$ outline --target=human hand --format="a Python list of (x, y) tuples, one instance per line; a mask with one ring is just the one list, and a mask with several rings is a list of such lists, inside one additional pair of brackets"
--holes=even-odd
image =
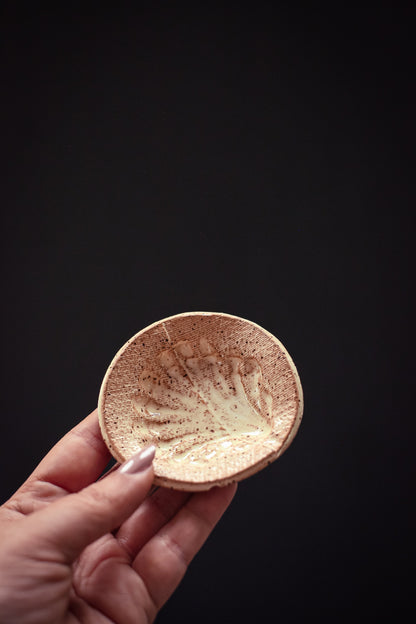
[(52, 449), (25, 483), (0, 509), (0, 622), (10, 624), (84, 623), (89, 624), (133, 624), (150, 623), (180, 582), (190, 561), (200, 548), (231, 501), (236, 490), (236, 485), (193, 494), (160, 488), (149, 496), (153, 476), (151, 448), (96, 482), (111, 457), (100, 435), (97, 415), (95, 411), (68, 434)]

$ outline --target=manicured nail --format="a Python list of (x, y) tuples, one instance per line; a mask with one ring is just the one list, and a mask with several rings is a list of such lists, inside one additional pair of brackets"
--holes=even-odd
[(156, 451), (155, 446), (151, 445), (151, 446), (146, 447), (140, 451), (130, 459), (128, 460), (121, 466), (120, 471), (121, 473), (132, 474), (141, 472), (149, 468), (153, 460)]

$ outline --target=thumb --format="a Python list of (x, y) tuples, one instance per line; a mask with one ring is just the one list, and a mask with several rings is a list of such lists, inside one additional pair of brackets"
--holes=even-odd
[(117, 528), (131, 515), (144, 499), (150, 488), (153, 480), (152, 462), (155, 454), (155, 447), (151, 446), (143, 449), (120, 467), (105, 478), (89, 486), (77, 493), (71, 494), (51, 504), (46, 508), (33, 514), (27, 518), (26, 536), (33, 543), (37, 544), (53, 558), (62, 560), (66, 563), (72, 563), (86, 546), (105, 534)]

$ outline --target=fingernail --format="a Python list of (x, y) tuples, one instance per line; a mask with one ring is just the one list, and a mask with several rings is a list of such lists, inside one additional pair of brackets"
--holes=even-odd
[(152, 445), (147, 447), (146, 447), (139, 452), (121, 466), (120, 471), (121, 473), (132, 474), (138, 473), (143, 471), (150, 467), (151, 464), (155, 455), (156, 448)]

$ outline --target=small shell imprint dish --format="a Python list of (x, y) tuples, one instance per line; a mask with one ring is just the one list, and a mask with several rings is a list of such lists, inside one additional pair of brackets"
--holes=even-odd
[(158, 448), (179, 461), (184, 458), (198, 463), (208, 460), (215, 455), (219, 458), (231, 446), (242, 450), (248, 445), (266, 438), (271, 431), (273, 397), (264, 380), (260, 363), (254, 358), (219, 353), (205, 337), (196, 345), (188, 341), (180, 341), (172, 347), (159, 353), (153, 370), (147, 368), (140, 374), (137, 391), (132, 398), (133, 407), (141, 423), (142, 434), (147, 441), (156, 443)]

